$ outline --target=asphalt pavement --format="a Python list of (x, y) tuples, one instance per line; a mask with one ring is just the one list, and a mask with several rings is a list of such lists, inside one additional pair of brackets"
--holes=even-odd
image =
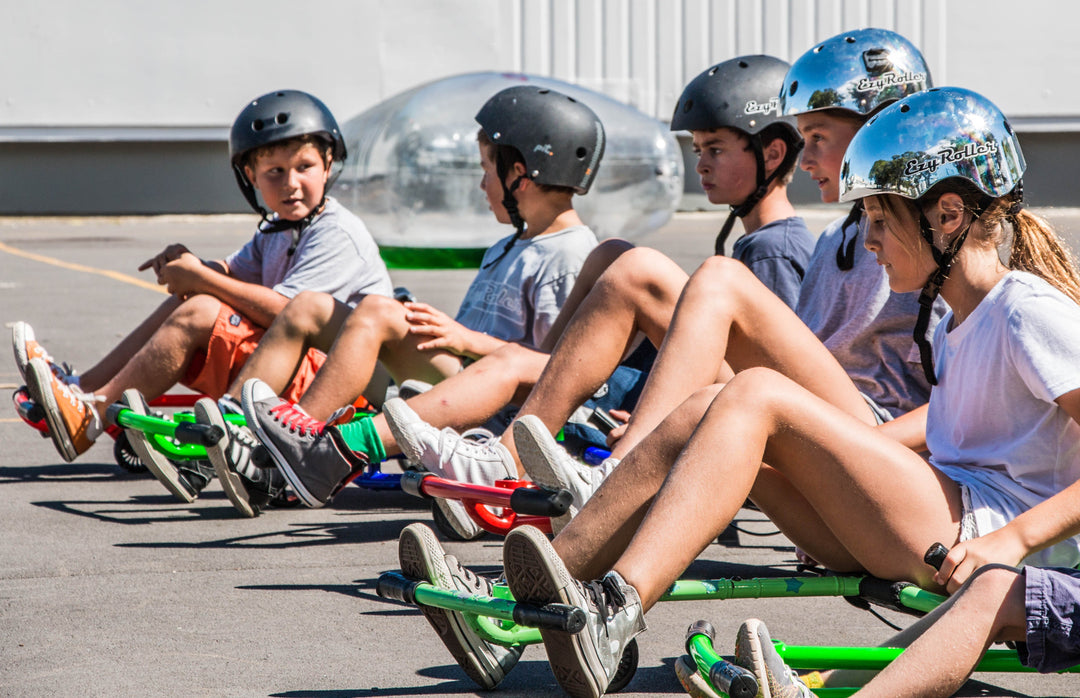
[[(476, 691), (416, 609), (378, 599), (374, 585), (381, 572), (397, 569), (397, 535), (407, 523), (432, 520), (425, 503), (406, 494), (349, 487), (326, 509), (272, 510), (253, 520), (239, 518), (215, 482), (192, 504), (179, 504), (153, 477), (128, 475), (114, 463), (110, 440), (104, 439), (71, 465), (62, 462), (52, 445), (20, 422), (6, 399), (0, 414), (0, 696), (274, 696), (324, 698), (469, 694)], [(164, 299), (137, 265), (171, 242), (182, 241), (203, 258), (217, 258), (245, 243), (253, 226), (251, 216), (204, 217), (0, 219), (0, 310), (5, 329), (18, 320), (29, 321), (55, 358), (88, 367)], [(650, 612), (637, 673), (623, 696), (682, 693), (672, 668), (690, 622), (706, 618), (716, 627), (718, 650), (731, 654), (738, 625), (749, 616), (764, 619), (775, 636), (791, 644), (873, 645), (892, 633), (879, 619), (836, 598), (666, 602)], [(710, 546), (685, 577), (786, 575), (795, 569), (794, 549), (759, 513), (743, 510), (736, 537)], [(638, 241), (665, 251), (689, 271), (709, 252), (721, 216), (683, 213), (663, 229)], [(1080, 676), (984, 674), (965, 688), (966, 696), (1080, 696)], [(468, 271), (393, 272), (394, 281), (452, 313), (473, 273)], [(559, 694), (541, 646), (530, 647), (497, 693), (506, 696)], [(446, 542), (446, 548), (479, 572), (498, 569), (502, 540), (490, 536), (468, 543)], [(1059, 209), (1047, 213), (1066, 232), (1080, 232), (1080, 213)], [(1, 358), (0, 386), (10, 393), (20, 382), (12, 358)], [(806, 209), (811, 230), (843, 212), (835, 209)], [(886, 618), (904, 625), (910, 618), (885, 611)]]

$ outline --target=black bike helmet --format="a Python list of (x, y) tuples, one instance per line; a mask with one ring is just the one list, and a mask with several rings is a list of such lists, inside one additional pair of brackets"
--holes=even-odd
[[(281, 221), (269, 222), (269, 213), (259, 204), (254, 187), (244, 172), (245, 156), (256, 148), (304, 135), (315, 135), (323, 137), (331, 147), (333, 162), (340, 166), (346, 160), (347, 150), (340, 129), (333, 115), (323, 102), (306, 92), (295, 90), (282, 90), (269, 93), (253, 100), (240, 112), (232, 127), (229, 140), (231, 164), (238, 184), (245, 198), (254, 210), (262, 216), (264, 224), (261, 228), (264, 232), (276, 232), (290, 228), (305, 227), (322, 207), (321, 202), (305, 221)], [(336, 175), (327, 181), (326, 189), (330, 188)]]
[[(743, 218), (752, 211), (768, 191), (768, 186), (779, 172), (786, 171), (798, 156), (803, 144), (792, 117), (782, 117), (778, 92), (790, 67), (785, 61), (767, 55), (755, 55), (736, 58), (713, 66), (696, 77), (685, 87), (676, 105), (670, 130), (713, 130), (724, 126), (747, 134), (757, 162), (757, 188), (745, 201), (731, 206), (731, 211), (715, 241), (715, 253), (720, 255), (736, 218)], [(765, 173), (762, 131), (773, 123), (784, 126), (784, 138), (789, 146), (784, 162), (768, 177)]]
[[(578, 194), (586, 194), (595, 179), (605, 146), (605, 132), (600, 120), (592, 110), (577, 100), (551, 89), (532, 85), (522, 85), (501, 90), (486, 102), (474, 118), (493, 144), (515, 147), (525, 161), (526, 177), (539, 184), (570, 187)], [(496, 169), (504, 190), (503, 204), (518, 232), (515, 241), (524, 230), (524, 222), (521, 218), (513, 194), (520, 182), (520, 178), (509, 185), (505, 181), (511, 165), (497, 156)]]

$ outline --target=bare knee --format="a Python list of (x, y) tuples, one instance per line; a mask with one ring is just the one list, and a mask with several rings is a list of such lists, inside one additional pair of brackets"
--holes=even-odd
[(597, 281), (597, 286), (627, 296), (643, 292), (655, 296), (672, 296), (677, 297), (686, 281), (686, 274), (670, 258), (651, 248), (635, 247), (624, 252), (609, 266)]
[(589, 254), (583, 264), (583, 270), (594, 270), (597, 275), (609, 266), (623, 254), (636, 248), (631, 242), (618, 238), (610, 238), (597, 245)]
[(990, 564), (977, 569), (956, 594), (963, 594), (963, 600), (968, 604), (974, 604), (973, 612), (994, 619), (992, 631), (995, 639), (1001, 640), (1022, 638), (1026, 627), (1025, 586), (1025, 579), (1019, 570), (1010, 566), (998, 564)]
[(711, 256), (689, 277), (686, 287), (684, 304), (692, 299), (695, 303), (712, 305), (731, 304), (750, 288), (759, 285), (756, 278), (743, 263), (728, 257)]
[(325, 293), (309, 291), (303, 291), (292, 298), (274, 322), (291, 335), (302, 336), (313, 336), (318, 334), (333, 318), (335, 307), (335, 299), (330, 295)]
[(391, 335), (399, 339), (404, 337), (407, 332), (407, 323), (405, 319), (405, 307), (397, 300), (383, 296), (373, 294), (364, 297), (350, 313), (345, 322), (345, 331), (360, 331), (368, 333), (376, 333), (381, 339)]
[(193, 331), (210, 330), (214, 327), (222, 306), (222, 302), (214, 296), (203, 294), (197, 294), (186, 299), (172, 312), (167, 321), (168, 324)]

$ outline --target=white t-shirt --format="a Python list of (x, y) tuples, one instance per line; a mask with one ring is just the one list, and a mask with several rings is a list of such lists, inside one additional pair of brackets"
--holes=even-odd
[[(954, 317), (950, 311), (939, 324), (934, 337), (934, 360), (939, 383), (931, 393), (926, 435), (932, 463), (967, 489), (978, 535), (984, 535), (1080, 479), (1080, 427), (1053, 400), (1080, 387), (1080, 307), (1050, 284), (1029, 273), (1012, 271), (999, 281), (963, 323), (950, 329)], [(1036, 556), (1039, 563), (1072, 566), (1080, 561), (1080, 542), (1072, 538)]]
[(545, 338), (575, 282), (586, 257), (597, 244), (597, 238), (587, 226), (573, 226), (560, 231), (517, 241), (503, 257), (505, 246), (512, 236), (500, 240), (486, 251), (479, 271), (468, 289), (455, 319), (467, 328), (510, 342), (520, 342), (536, 347)]

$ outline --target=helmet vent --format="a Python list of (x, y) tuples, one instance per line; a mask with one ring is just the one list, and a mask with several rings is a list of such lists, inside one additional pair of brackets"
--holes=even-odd
[(849, 43), (850, 44), (856, 43), (856, 39), (854, 37), (848, 36), (849, 37), (845, 37), (845, 42)]
[(585, 147), (578, 147), (575, 152), (577, 159), (583, 159), (587, 156), (588, 152)]
[(550, 92), (551, 91), (545, 88), (546, 89), (542, 89), (538, 90), (538, 93), (541, 94), (549, 94)]
[(708, 75), (710, 76), (714, 76), (718, 71), (719, 66), (714, 66), (709, 70)]
[(740, 60), (738, 64), (740, 68), (747, 68), (750, 66), (749, 65), (746, 61)]
[(824, 46), (823, 45), (819, 45), (814, 50), (813, 49), (814, 53), (819, 53), (823, 50)]
[(257, 119), (252, 122), (252, 126), (253, 130), (257, 131), (261, 131), (264, 127), (264, 123), (261, 119)]
[(689, 113), (693, 107), (694, 103), (692, 99), (689, 99), (684, 102), (683, 109), (683, 113)]
[(275, 122), (279, 125), (283, 125), (288, 122), (289, 116), (285, 113), (278, 113), (275, 118)]
[(899, 107), (900, 112), (903, 113), (908, 113), (910, 110), (910, 106), (906, 104), (904, 104)]
[(793, 80), (789, 88), (789, 96), (794, 95), (798, 88), (798, 80)]

